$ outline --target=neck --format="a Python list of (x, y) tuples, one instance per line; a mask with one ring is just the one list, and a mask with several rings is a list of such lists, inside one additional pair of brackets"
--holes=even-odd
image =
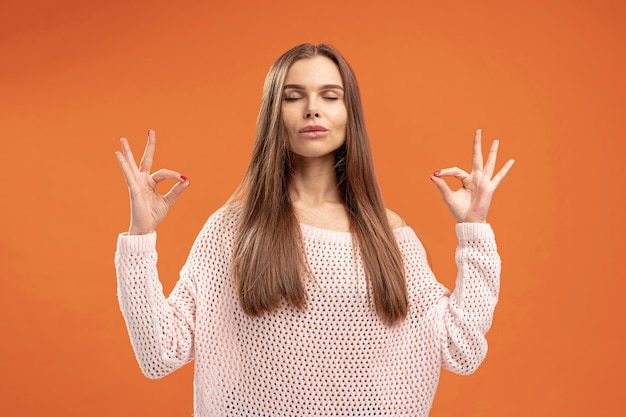
[(336, 203), (341, 201), (337, 185), (336, 175), (334, 165), (334, 154), (331, 158), (305, 158), (297, 157), (293, 163), (293, 175), (290, 182), (290, 196), (293, 203), (301, 203), (314, 206), (326, 203)]
[(289, 190), (292, 206), (299, 222), (305, 224), (324, 229), (348, 232), (350, 231), (350, 221), (342, 198), (339, 192), (334, 165), (334, 154), (332, 158), (300, 159), (294, 162), (294, 168)]

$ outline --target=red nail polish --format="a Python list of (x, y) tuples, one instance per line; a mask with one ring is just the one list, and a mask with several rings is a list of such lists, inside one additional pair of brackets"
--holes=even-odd
[(441, 171), (439, 170), (438, 170), (434, 172), (433, 175), (434, 176), (439, 176), (439, 175)]
[(189, 181), (187, 177), (182, 175), (179, 177), (181, 178), (183, 182), (185, 182)]

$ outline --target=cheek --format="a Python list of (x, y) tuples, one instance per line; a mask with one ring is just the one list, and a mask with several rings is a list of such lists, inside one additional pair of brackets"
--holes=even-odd
[(336, 118), (338, 123), (347, 124), (347, 108), (344, 102), (343, 105), (338, 107), (336, 110)]
[(293, 109), (292, 108), (282, 109), (281, 115), (282, 121), (284, 126), (288, 128), (293, 125), (297, 122), (297, 118)]
[(345, 108), (337, 115), (337, 119), (336, 119), (338, 124), (345, 129), (346, 128), (348, 119), (347, 115), (347, 111)]

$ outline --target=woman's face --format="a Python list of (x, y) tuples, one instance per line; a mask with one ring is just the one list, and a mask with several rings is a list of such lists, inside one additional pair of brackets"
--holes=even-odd
[(290, 151), (302, 157), (309, 158), (316, 158), (334, 156), (334, 151), (340, 147), (346, 140), (347, 111), (344, 100), (343, 83), (338, 69), (334, 62), (325, 56), (315, 56), (294, 62), (287, 73), (284, 86), (282, 106), (282, 117), (284, 125), (288, 133), (288, 146)]

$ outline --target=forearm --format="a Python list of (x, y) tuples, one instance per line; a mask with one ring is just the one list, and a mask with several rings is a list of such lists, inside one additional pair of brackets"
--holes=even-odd
[[(143, 373), (150, 378), (159, 378), (175, 370), (190, 360), (192, 356), (192, 328), (188, 312), (181, 312), (175, 305), (176, 297), (171, 295), (169, 300), (165, 298), (156, 267), (157, 255), (155, 248), (156, 235), (154, 233), (146, 236), (120, 236), (115, 260), (118, 283), (118, 299), (136, 356)], [(172, 293), (178, 293), (185, 283), (179, 283), (179, 288)]]
[(460, 374), (468, 374), (475, 371), (487, 353), (486, 335), (491, 325), (494, 311), (498, 299), (500, 272), (500, 261), (493, 232), (488, 224), (467, 223), (457, 225), (457, 235), (459, 239), (456, 255), (458, 270), (455, 289), (443, 307), (443, 327), (445, 331), (442, 337), (443, 366), (447, 369)]

